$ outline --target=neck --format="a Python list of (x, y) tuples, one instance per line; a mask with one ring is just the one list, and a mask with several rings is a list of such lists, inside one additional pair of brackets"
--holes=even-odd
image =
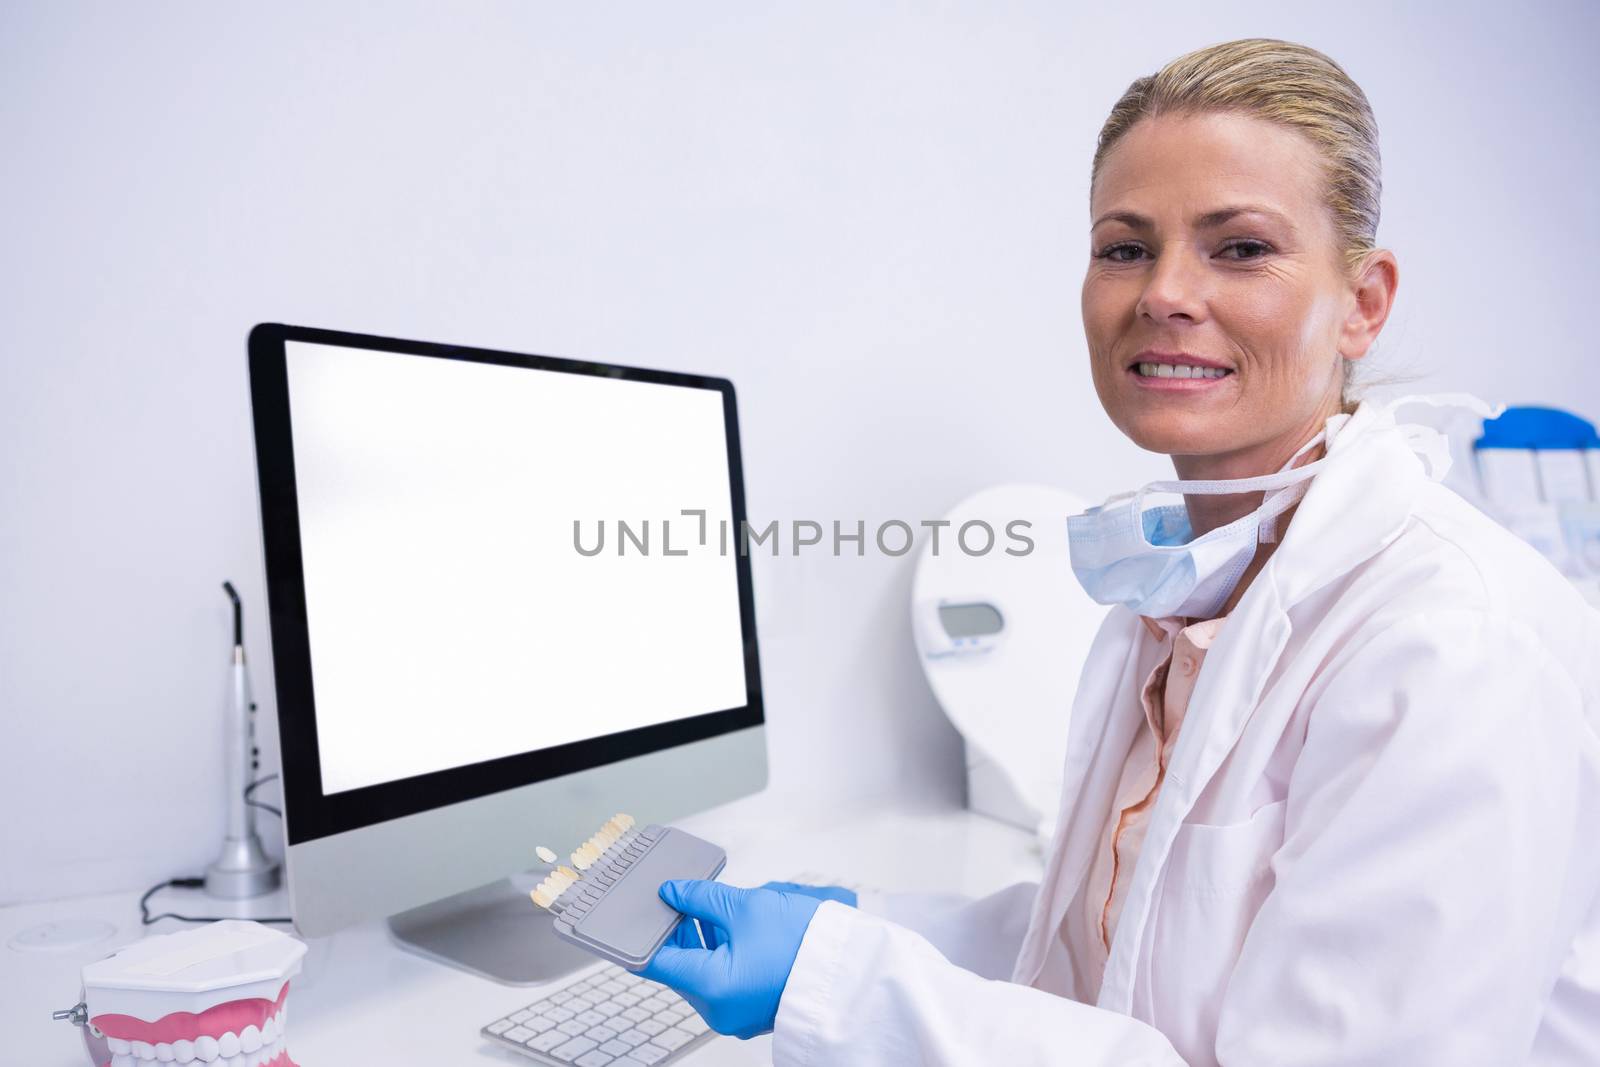
[[(1272, 474), (1282, 470), (1299, 449), (1324, 429), (1325, 422), (1335, 411), (1320, 412), (1292, 434), (1281, 435), (1271, 441), (1230, 452), (1204, 455), (1172, 455), (1177, 478), (1186, 481), (1238, 480)], [(1260, 508), (1265, 493), (1254, 492), (1222, 494), (1185, 494), (1185, 506), (1196, 538)], [(1324, 450), (1320, 444), (1295, 460), (1294, 466), (1299, 467), (1319, 459)], [(1292, 510), (1277, 519), (1280, 538)]]

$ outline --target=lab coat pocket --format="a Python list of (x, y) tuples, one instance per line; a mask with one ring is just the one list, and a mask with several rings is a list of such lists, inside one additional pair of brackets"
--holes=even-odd
[(1221, 891), (1248, 885), (1265, 874), (1273, 854), (1282, 843), (1285, 824), (1286, 799), (1264, 805), (1243, 822), (1221, 825), (1182, 823), (1175, 835), (1166, 866), (1165, 886), (1169, 889), (1194, 892)]
[(1183, 824), (1177, 832), (1161, 882), (1159, 904), (1153, 919), (1149, 977), (1152, 1022), (1161, 1027), (1188, 1063), (1213, 1063), (1216, 1052), (1207, 1046), (1208, 1035), (1215, 1035), (1223, 993), (1254, 918), (1272, 887), (1271, 858), (1284, 839), (1286, 800), (1265, 805), (1244, 822), (1223, 825)]

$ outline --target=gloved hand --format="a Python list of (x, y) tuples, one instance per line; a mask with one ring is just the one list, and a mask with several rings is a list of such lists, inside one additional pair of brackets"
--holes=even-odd
[[(663, 901), (686, 916), (646, 966), (636, 973), (672, 988), (688, 1001), (714, 1031), (746, 1039), (772, 1030), (781, 996), (809, 922), (822, 901), (814, 896), (765, 888), (741, 889), (713, 881), (676, 880), (664, 882), (658, 892)], [(714, 932), (715, 946), (703, 947), (693, 925), (696, 919), (709, 936)]]
[[(759, 888), (806, 895), (821, 900), (834, 900), (852, 907), (857, 906), (858, 898), (854, 891), (837, 886), (815, 886), (789, 882), (769, 881)], [(695, 921), (685, 919), (674, 932), (674, 939), (669, 942), (681, 947), (698, 948), (703, 947), (715, 949), (719, 943), (716, 927), (708, 922), (700, 924), (699, 936), (695, 932)]]
[(853, 907), (857, 906), (858, 896), (853, 890), (836, 886), (819, 886), (779, 881), (768, 881), (761, 888), (806, 895), (822, 900), (833, 900)]

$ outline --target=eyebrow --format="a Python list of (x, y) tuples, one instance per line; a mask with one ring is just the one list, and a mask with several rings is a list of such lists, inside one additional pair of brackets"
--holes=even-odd
[[(1192, 221), (1196, 228), (1209, 228), (1221, 225), (1242, 214), (1259, 214), (1279, 221), (1294, 230), (1292, 222), (1281, 213), (1265, 207), (1252, 205), (1243, 205), (1218, 209), (1195, 217)], [(1129, 211), (1115, 211), (1102, 216), (1092, 224), (1091, 230), (1107, 222), (1122, 222), (1135, 229), (1147, 230), (1152, 228), (1151, 220), (1145, 216)]]

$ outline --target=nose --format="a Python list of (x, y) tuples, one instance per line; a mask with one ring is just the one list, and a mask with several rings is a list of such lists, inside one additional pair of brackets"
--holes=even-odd
[(1136, 310), (1138, 314), (1157, 323), (1178, 322), (1200, 322), (1204, 317), (1205, 300), (1203, 288), (1205, 284), (1201, 267), (1184, 247), (1170, 247), (1155, 259)]

